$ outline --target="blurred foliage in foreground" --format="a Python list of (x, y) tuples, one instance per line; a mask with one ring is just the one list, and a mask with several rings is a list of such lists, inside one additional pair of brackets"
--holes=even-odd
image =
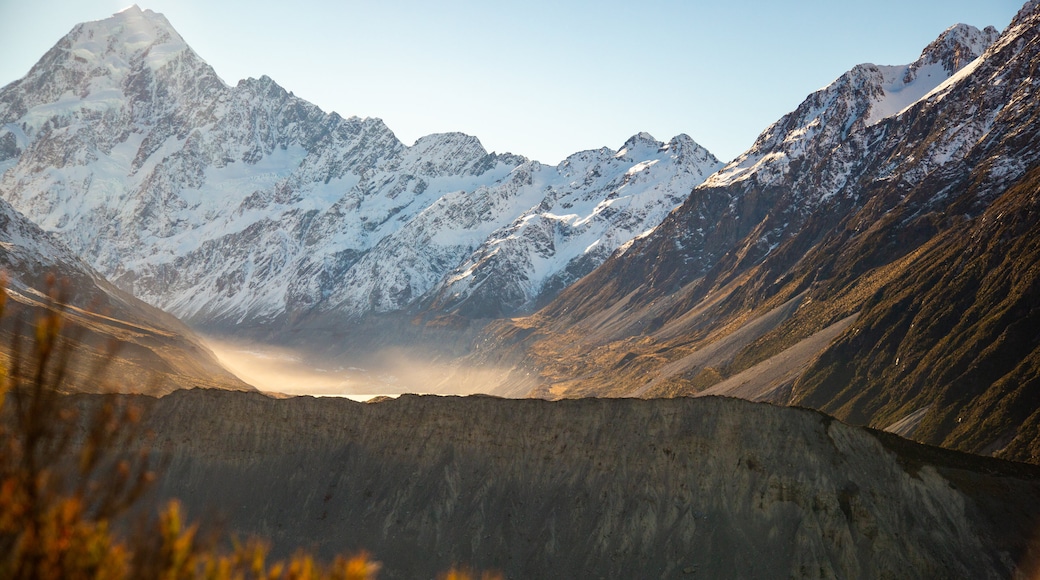
[[(133, 534), (119, 534), (115, 528), (123, 529), (133, 507), (155, 479), (158, 466), (140, 422), (142, 410), (117, 397), (109, 397), (90, 405), (76, 404), (65, 393), (70, 391), (69, 361), (77, 341), (64, 328), (63, 301), (52, 278), (48, 308), (37, 314), (31, 333), (21, 332), (17, 317), (7, 363), (0, 368), (0, 578), (11, 579), (255, 579), (318, 579), (373, 580), (381, 566), (366, 554), (337, 558), (330, 564), (319, 564), (311, 555), (301, 551), (288, 560), (268, 562), (268, 546), (263, 540), (231, 541), (185, 522), (179, 502), (171, 501), (152, 523), (139, 522)], [(452, 570), (441, 576), (447, 580), (468, 580), (474, 576), (466, 570)], [(106, 360), (96, 365), (88, 380), (102, 381)], [(0, 281), (0, 317), (4, 312), (7, 294)], [(496, 576), (483, 574), (485, 580)]]

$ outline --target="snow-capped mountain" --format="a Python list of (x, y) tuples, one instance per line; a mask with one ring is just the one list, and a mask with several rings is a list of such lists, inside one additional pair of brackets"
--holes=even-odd
[[(62, 238), (118, 286), (199, 326), (285, 324), (306, 315), (356, 317), (411, 308), (446, 295), (439, 303), (454, 307), (487, 279), (504, 276), (524, 282), (498, 304), (485, 304), (474, 312), (514, 312), (601, 262), (612, 250), (653, 226), (720, 163), (684, 135), (667, 145), (640, 134), (621, 152), (605, 150), (578, 154), (554, 169), (515, 155), (487, 153), (476, 138), (460, 134), (430, 135), (407, 147), (378, 119), (342, 118), (295, 97), (267, 77), (226, 85), (159, 14), (133, 7), (105, 20), (78, 25), (23, 78), (0, 90), (0, 195), (31, 219)], [(553, 250), (546, 250), (544, 236), (519, 223), (557, 224)], [(542, 246), (529, 250), (520, 248), (517, 239)]]
[(496, 317), (530, 309), (532, 305), (546, 301), (603, 262), (607, 257), (636, 237), (648, 234), (673, 209), (681, 203), (693, 188), (722, 165), (716, 158), (683, 134), (664, 144), (643, 132), (631, 138), (616, 152), (605, 149), (575, 153), (555, 168), (532, 163), (515, 171), (509, 184), (539, 192), (543, 196), (537, 205), (519, 215), (511, 224), (495, 232), (460, 266), (441, 283), (434, 306), (436, 310), (453, 309), (472, 317)]
[(663, 144), (644, 132), (629, 139), (618, 152), (606, 148), (574, 154), (555, 167), (532, 161), (515, 168), (506, 179), (472, 192), (461, 191), (445, 195), (397, 231), (385, 237), (330, 295), (329, 307), (345, 309), (372, 304), (383, 311), (402, 307), (411, 298), (431, 289), (435, 293), (429, 311), (459, 313), (471, 318), (497, 317), (531, 309), (537, 301), (553, 297), (559, 290), (593, 269), (624, 243), (656, 226), (695, 186), (722, 164), (685, 134)]
[(1035, 96), (1040, 55), (1040, 1), (1029, 1), (1002, 34), (959, 25), (948, 30), (907, 67), (858, 66), (815, 94), (764, 132), (751, 149), (694, 189), (687, 200), (650, 233), (570, 287), (536, 316), (490, 324), (473, 358), (514, 369), (496, 392), (554, 397), (722, 394), (815, 407), (843, 419), (970, 451), (1040, 462), (1037, 380), (1040, 271), (1036, 268), (1040, 234), (1040, 116)]
[[(705, 183), (706, 187), (729, 185), (754, 176), (757, 183), (765, 185), (779, 182), (792, 171), (791, 164), (803, 159), (814, 159), (837, 154), (848, 160), (855, 159), (838, 146), (855, 138), (862, 128), (899, 113), (919, 100), (979, 56), (998, 37), (999, 32), (992, 26), (982, 30), (962, 23), (948, 29), (924, 49), (919, 59), (909, 65), (899, 66), (858, 65), (821, 90), (812, 94), (794, 111), (786, 115), (760, 135), (753, 146)], [(814, 188), (819, 198), (826, 198), (844, 185), (847, 174), (838, 171), (829, 181)]]
[[(810, 246), (814, 239), (803, 228), (810, 215), (826, 215), (839, 222), (856, 206), (869, 201), (860, 197), (859, 179), (876, 172), (881, 179), (890, 179), (907, 160), (899, 157), (881, 159), (874, 155), (886, 133), (880, 121), (893, 118), (911, 106), (913, 96), (920, 95), (917, 103), (930, 97), (949, 80), (970, 66), (999, 35), (992, 26), (982, 30), (962, 24), (949, 28), (923, 50), (919, 59), (907, 66), (858, 65), (826, 87), (809, 95), (798, 107), (765, 130), (751, 148), (699, 185), (680, 209), (655, 232), (656, 241), (637, 245), (636, 252), (650, 252), (646, 265), (658, 273), (641, 272), (624, 276), (629, 291), (649, 276), (657, 279), (657, 288), (673, 288), (730, 264), (755, 264), (792, 237), (800, 234)], [(914, 170), (900, 178), (918, 181), (935, 168), (965, 154), (965, 148), (985, 134), (988, 121), (965, 110), (963, 121), (925, 151), (914, 154)]]
[(194, 321), (276, 318), (288, 308), (317, 303), (322, 291), (311, 282), (338, 278), (361, 254), (446, 192), (469, 188), (502, 177), (524, 160), (487, 154), (475, 139), (457, 135), (432, 136), (409, 148), (402, 145), (379, 119), (344, 119), (294, 97), (268, 78), (250, 79), (230, 88), (188, 47), (161, 15), (133, 7), (106, 20), (79, 25), (50, 51), (26, 77), (0, 92), (1, 141), (7, 144), (0, 189), (11, 203), (46, 229), (56, 232), (118, 285), (150, 302)]

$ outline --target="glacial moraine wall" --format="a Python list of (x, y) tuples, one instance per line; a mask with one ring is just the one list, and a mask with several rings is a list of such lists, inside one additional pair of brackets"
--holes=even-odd
[(927, 447), (886, 434), (846, 425), (817, 412), (721, 398), (639, 400), (635, 399), (515, 400), (486, 397), (411, 396), (370, 404), (330, 398), (272, 399), (259, 394), (194, 390), (167, 395), (152, 406), (149, 422), (169, 460), (156, 494), (182, 499), (190, 517), (221, 522), (233, 533), (271, 539), (275, 555), (286, 555), (303, 546), (324, 556), (365, 549), (384, 564), (380, 579), (432, 577), (456, 563), (502, 571), (509, 578), (729, 577), (766, 578), (948, 577), (1007, 578), (1036, 570), (1040, 524), (1040, 469)]

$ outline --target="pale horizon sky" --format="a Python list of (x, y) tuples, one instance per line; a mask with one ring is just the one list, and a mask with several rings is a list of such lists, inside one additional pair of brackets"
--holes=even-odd
[[(406, 145), (429, 133), (459, 131), (477, 136), (489, 151), (510, 152), (552, 164), (577, 151), (605, 146), (616, 149), (630, 136), (644, 130), (662, 141), (684, 132), (726, 162), (747, 149), (762, 130), (857, 63), (908, 64), (945, 29), (957, 23), (1005, 28), (1025, 0), (863, 0), (859, 2), (732, 0), (725, 2), (654, 0), (638, 3), (613, 1), (397, 1), (139, 0), (139, 7), (164, 14), (187, 42), (230, 86), (247, 77), (271, 76), (279, 85), (325, 110), (345, 116), (380, 117)], [(128, 0), (0, 0), (0, 87), (22, 77), (39, 58), (79, 22), (103, 19), (133, 4)]]

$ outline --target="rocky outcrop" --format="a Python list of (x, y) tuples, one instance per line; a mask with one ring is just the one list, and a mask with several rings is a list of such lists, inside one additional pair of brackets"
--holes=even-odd
[(1006, 578), (1036, 573), (1040, 524), (1040, 471), (1033, 467), (920, 446), (888, 434), (851, 427), (819, 413), (728, 399), (592, 399), (559, 401), (410, 396), (368, 405), (339, 399), (270, 399), (261, 395), (183, 390), (155, 402), (148, 425), (170, 460), (157, 493), (182, 498), (191, 516), (221, 520), (231, 532), (270, 538), (281, 555), (303, 545), (326, 555), (365, 548), (385, 564), (381, 579), (430, 577), (456, 563), (503, 571), (507, 577), (664, 577), (849, 578), (924, 577)]

